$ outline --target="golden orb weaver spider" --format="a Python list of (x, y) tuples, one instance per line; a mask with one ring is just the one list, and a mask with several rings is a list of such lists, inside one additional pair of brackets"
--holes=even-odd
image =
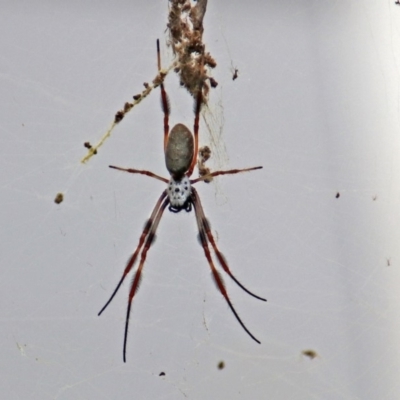
[[(225, 299), (238, 322), (253, 340), (260, 343), (246, 327), (238, 315), (229, 298), (221, 276), (215, 267), (208, 245), (210, 243), (219, 262), (224, 270), (238, 286), (250, 295), (262, 301), (267, 300), (254, 294), (244, 287), (235, 277), (230, 270), (226, 261), (216, 244), (208, 222), (205, 216), (198, 193), (192, 185), (200, 181), (204, 181), (213, 177), (261, 169), (261, 166), (242, 169), (234, 169), (209, 173), (196, 179), (189, 179), (192, 174), (197, 161), (198, 149), (199, 120), (203, 96), (200, 83), (195, 105), (194, 136), (185, 125), (178, 123), (169, 132), (169, 117), (170, 109), (168, 97), (162, 82), (161, 85), (161, 101), (164, 118), (164, 147), (166, 166), (170, 174), (169, 180), (146, 170), (142, 170), (110, 166), (110, 168), (137, 174), (143, 174), (161, 181), (168, 185), (159, 198), (143, 230), (136, 248), (128, 262), (121, 278), (110, 298), (98, 314), (100, 316), (111, 302), (128, 274), (132, 269), (140, 253), (140, 261), (130, 288), (125, 324), (123, 352), (123, 359), (126, 363), (126, 354), (128, 330), (130, 313), (133, 298), (137, 292), (147, 253), (155, 237), (156, 231), (164, 211), (168, 205), (171, 212), (178, 213), (183, 210), (190, 212), (194, 208), (199, 234), (199, 239), (218, 289)], [(161, 72), (161, 63), (159, 43), (157, 39), (157, 52), (158, 68)]]

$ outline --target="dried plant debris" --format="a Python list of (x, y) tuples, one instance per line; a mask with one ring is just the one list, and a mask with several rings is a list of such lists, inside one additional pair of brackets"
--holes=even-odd
[(315, 350), (309, 349), (306, 350), (304, 350), (303, 349), (302, 354), (305, 356), (311, 359), (312, 360), (317, 357), (318, 357), (318, 353)]
[[(92, 144), (91, 146), (90, 142), (85, 142), (84, 145), (84, 147), (90, 150), (92, 149)], [(93, 155), (97, 154), (97, 150), (95, 148), (93, 151)]]
[(56, 197), (55, 197), (54, 201), (56, 204), (60, 204), (62, 201), (63, 203), (64, 197), (63, 193), (59, 192), (61, 193), (57, 193)]
[(203, 94), (203, 99), (206, 100), (209, 90), (209, 85), (215, 88), (218, 84), (216, 80), (210, 76), (211, 69), (215, 68), (217, 64), (209, 52), (206, 52), (206, 47), (203, 41), (203, 31), (204, 33), (203, 21), (207, 6), (207, 0), (199, 0), (195, 2), (190, 0), (170, 0), (170, 10), (167, 24), (170, 34), (170, 39), (169, 44), (172, 48), (173, 53), (176, 59), (176, 63), (175, 72), (179, 74), (181, 85), (185, 87), (194, 98), (197, 98), (197, 94), (201, 90)]
[[(197, 165), (198, 166), (199, 176), (202, 177), (212, 174), (209, 168), (205, 166), (205, 162), (209, 159), (211, 155), (211, 151), (209, 147), (208, 146), (204, 146), (199, 149)], [(212, 176), (208, 178), (203, 180), (205, 183), (209, 183), (213, 180)]]
[(80, 161), (85, 164), (93, 155), (97, 154), (98, 150), (110, 136), (117, 124), (119, 124), (128, 112), (137, 105), (145, 98), (150, 94), (152, 90), (160, 85), (164, 81), (165, 77), (169, 71), (173, 68), (175, 64), (173, 64), (166, 70), (160, 70), (156, 76), (153, 80), (151, 84), (147, 83), (148, 82), (143, 83), (144, 88), (142, 92), (133, 96), (133, 102), (125, 102), (124, 107), (120, 110), (115, 113), (114, 119), (110, 127), (107, 131), (102, 137), (96, 145), (90, 145), (90, 147), (86, 146), (90, 142), (85, 142), (85, 147), (89, 148), (86, 156)]
[(170, 3), (167, 27), (170, 33), (170, 38), (168, 42), (172, 49), (174, 57), (174, 60), (168, 68), (164, 69), (159, 68), (159, 71), (151, 83), (145, 82), (143, 90), (139, 93), (133, 95), (133, 101), (125, 103), (122, 109), (118, 110), (115, 114), (114, 119), (110, 127), (97, 143), (88, 147), (88, 153), (82, 158), (81, 162), (86, 163), (98, 150), (110, 136), (116, 126), (124, 119), (125, 115), (129, 112), (151, 93), (153, 89), (157, 88), (164, 80), (167, 74), (173, 69), (179, 75), (181, 83), (197, 101), (199, 97), (199, 92), (201, 92), (202, 103), (206, 103), (209, 87), (215, 87), (219, 84), (210, 74), (211, 69), (216, 67), (217, 63), (207, 50), (202, 38), (204, 30), (203, 21), (207, 6), (207, 0), (170, 0)]
[(224, 361), (220, 361), (217, 366), (219, 370), (221, 370), (225, 368), (225, 364)]

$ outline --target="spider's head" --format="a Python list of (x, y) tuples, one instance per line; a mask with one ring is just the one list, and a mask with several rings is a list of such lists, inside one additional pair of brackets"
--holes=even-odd
[(170, 203), (172, 208), (179, 211), (182, 209), (187, 209), (188, 200), (191, 194), (191, 184), (189, 179), (186, 175), (180, 180), (175, 180), (172, 176), (169, 182), (167, 190)]

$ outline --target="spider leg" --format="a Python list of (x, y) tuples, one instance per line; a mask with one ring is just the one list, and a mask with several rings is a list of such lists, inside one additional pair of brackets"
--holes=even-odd
[(137, 291), (140, 281), (142, 270), (146, 259), (147, 253), (151, 245), (154, 240), (157, 228), (162, 216), (165, 209), (169, 203), (168, 196), (163, 202), (160, 208), (158, 209), (157, 214), (152, 225), (141, 253), (141, 257), (140, 261), (139, 266), (134, 276), (130, 290), (129, 294), (127, 310), (125, 326), (124, 340), (123, 351), (123, 361), (126, 362), (126, 355), (127, 341), (130, 312), (133, 298)]
[(150, 217), (146, 223), (142, 233), (140, 237), (138, 245), (135, 251), (129, 260), (126, 266), (122, 276), (114, 291), (111, 296), (107, 302), (103, 307), (98, 314), (99, 317), (111, 302), (118, 291), (123, 282), (125, 278), (131, 270), (135, 262), (139, 252), (142, 247), (145, 240), (148, 235), (150, 230), (154, 227), (155, 221), (156, 216), (159, 211), (161, 204), (165, 198), (167, 194), (166, 189), (160, 197), (155, 206)]
[(146, 170), (141, 170), (126, 168), (119, 167), (110, 165), (109, 167), (113, 169), (117, 169), (118, 170), (127, 172), (132, 173), (142, 174), (159, 180), (163, 182), (168, 183), (169, 181), (165, 178)]
[(250, 295), (258, 299), (263, 301), (267, 301), (266, 299), (256, 295), (243, 286), (235, 277), (230, 270), (228, 265), (224, 257), (218, 248), (213, 237), (208, 220), (206, 218), (197, 191), (192, 187), (192, 192), (196, 202), (197, 202), (197, 213), (199, 214), (199, 218), (202, 228), (206, 235), (213, 248), (219, 262), (226, 273), (231, 277), (234, 282), (246, 292)]
[(201, 107), (203, 102), (202, 91), (202, 87), (200, 87), (198, 91), (197, 96), (195, 103), (195, 109), (194, 130), (194, 149), (193, 158), (190, 166), (187, 172), (187, 176), (191, 176), (193, 172), (195, 166), (197, 162), (198, 150), (198, 146), (199, 126), (199, 122)]
[(240, 318), (238, 314), (232, 304), (229, 298), (225, 287), (222, 278), (216, 269), (214, 264), (212, 260), (211, 254), (208, 247), (207, 236), (202, 223), (202, 219), (200, 210), (201, 206), (200, 200), (193, 187), (192, 189), (195, 194), (192, 198), (193, 204), (195, 211), (199, 234), (200, 241), (214, 278), (217, 286), (222, 295), (223, 295), (231, 310), (242, 327), (251, 338), (255, 341), (260, 344), (260, 341), (249, 331)]
[[(162, 81), (160, 85), (161, 93), (161, 102), (162, 110), (164, 114), (164, 153), (167, 145), (167, 141), (169, 132), (169, 121), (170, 105), (167, 93), (166, 93), (163, 82)], [(161, 61), (160, 48), (159, 39), (157, 39), (157, 54), (158, 70), (160, 73), (161, 69)]]
[(192, 180), (190, 180), (191, 184), (197, 183), (197, 182), (206, 180), (216, 176), (222, 175), (235, 174), (242, 172), (246, 172), (254, 170), (262, 169), (264, 167), (260, 166), (256, 166), (258, 167), (254, 167), (242, 169), (234, 169), (222, 171), (216, 171), (200, 177)]

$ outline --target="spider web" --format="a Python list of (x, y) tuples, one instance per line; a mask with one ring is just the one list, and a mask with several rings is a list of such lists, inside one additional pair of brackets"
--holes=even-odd
[[(2, 256), (1, 281), (2, 360), (1, 393), (12, 399), (108, 399), (132, 397), (166, 399), (189, 398), (270, 399), (400, 399), (399, 371), (399, 244), (400, 8), (391, 1), (378, 2), (286, 1), (208, 1), (204, 40), (218, 63), (214, 75), (220, 86), (210, 92), (210, 106), (205, 115), (211, 135), (202, 119), (200, 144), (214, 144), (210, 168), (241, 168), (263, 164), (264, 170), (219, 179), (210, 184), (196, 184), (219, 246), (240, 282), (268, 300), (267, 304), (251, 299), (224, 276), (230, 298), (247, 327), (263, 343), (257, 346), (242, 330), (213, 283), (197, 236), (194, 213), (164, 214), (154, 246), (150, 249), (140, 290), (133, 303), (126, 365), (122, 361), (122, 345), (128, 286), (127, 281), (102, 317), (96, 317), (117, 283), (128, 258), (136, 246), (142, 227), (164, 186), (158, 181), (110, 170), (108, 164), (145, 169), (166, 176), (162, 150), (162, 117), (158, 92), (153, 93), (120, 124), (109, 141), (85, 167), (80, 164), (85, 141), (94, 141), (105, 131), (116, 110), (156, 73), (155, 40), (165, 41), (166, 1), (138, 2), (119, 1), (107, 2), (29, 2), (4, 5), (1, 15), (1, 175)], [(165, 82), (171, 102), (171, 126), (178, 122), (193, 125), (193, 103), (172, 73)], [(64, 201), (58, 205), (53, 202), (56, 192), (64, 193)], [(171, 61), (163, 45), (163, 65)], [(238, 79), (232, 81), (233, 68), (238, 68)]]

